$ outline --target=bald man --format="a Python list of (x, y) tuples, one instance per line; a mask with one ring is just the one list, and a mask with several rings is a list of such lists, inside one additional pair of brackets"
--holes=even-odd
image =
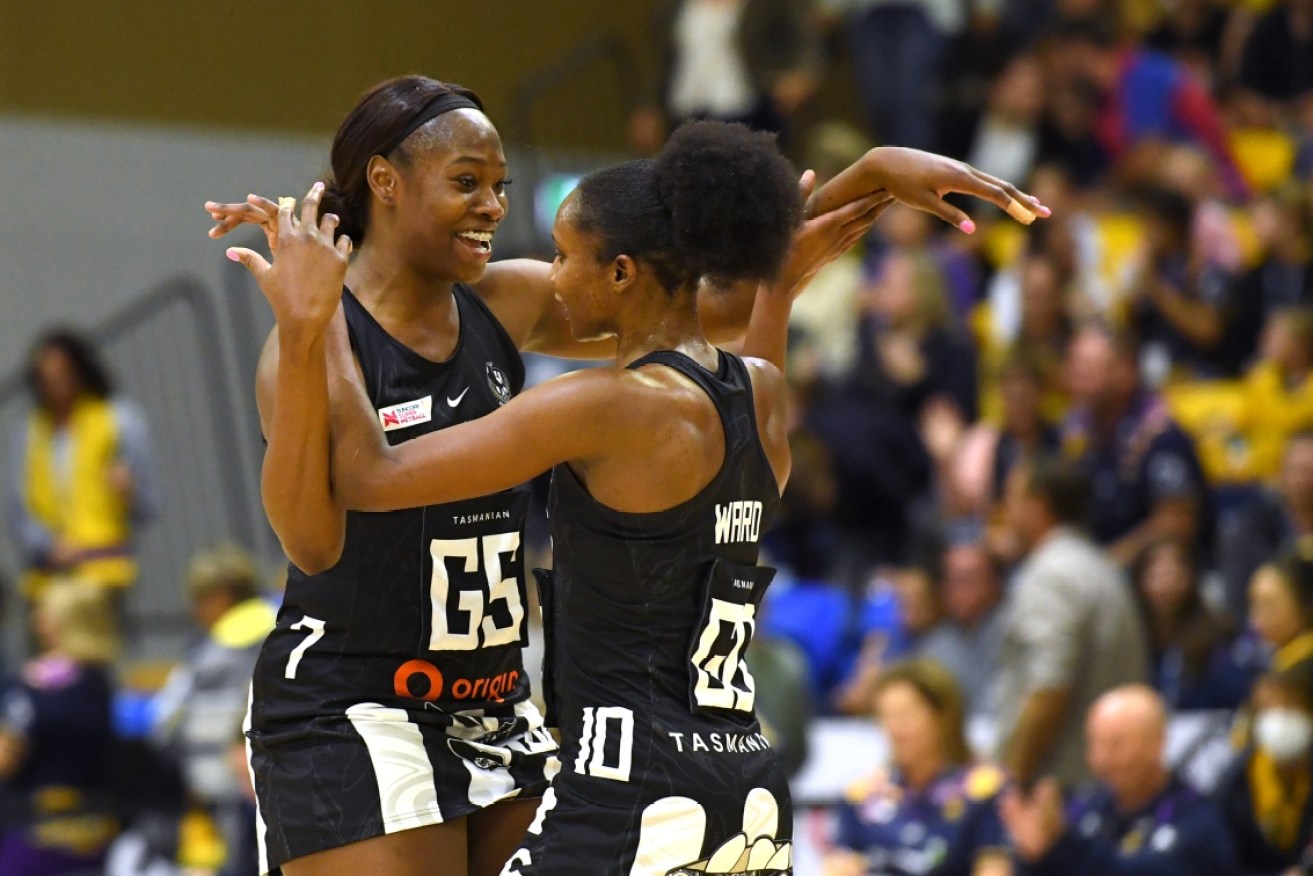
[(1035, 876), (1233, 876), (1237, 867), (1230, 836), (1214, 804), (1177, 779), (1164, 765), (1167, 713), (1159, 694), (1147, 687), (1136, 685), (1116, 688), (1101, 696), (1089, 710), (1086, 731), (1088, 764), (1096, 785), (1064, 809), (1056, 783), (1047, 778), (1029, 795), (1014, 790), (1002, 800), (1001, 814), (1019, 858), (1018, 872)]

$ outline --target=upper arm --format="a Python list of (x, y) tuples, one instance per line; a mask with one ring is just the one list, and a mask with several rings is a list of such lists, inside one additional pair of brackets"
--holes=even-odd
[(744, 360), (748, 366), (752, 384), (759, 436), (775, 477), (779, 489), (782, 493), (790, 475), (792, 462), (789, 441), (789, 391), (784, 375), (776, 366), (764, 360), (748, 358)]
[(279, 357), (279, 348), (276, 326), (270, 332), (262, 349), (257, 366), (255, 394), (262, 435), (267, 439), (271, 431), (276, 379)]
[(607, 452), (630, 413), (625, 403), (620, 374), (595, 369), (557, 377), (516, 397), (492, 414), (389, 447), (377, 427), (359, 429), (360, 416), (354, 416), (350, 433), (345, 435), (334, 455), (334, 480), (340, 501), (350, 510), (383, 511), (442, 503), (491, 494), (523, 483), (562, 462), (594, 459)]

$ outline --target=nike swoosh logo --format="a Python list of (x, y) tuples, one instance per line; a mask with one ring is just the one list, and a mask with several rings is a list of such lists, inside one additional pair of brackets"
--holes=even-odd
[(453, 408), (458, 406), (470, 388), (468, 386), (458, 395), (454, 399), (448, 396), (446, 400), (449, 406)]

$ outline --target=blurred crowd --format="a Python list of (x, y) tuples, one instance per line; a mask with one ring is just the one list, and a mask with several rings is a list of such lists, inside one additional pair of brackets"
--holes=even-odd
[[(660, 6), (658, 76), (629, 130), (635, 148), (647, 152), (681, 119), (709, 116), (774, 131), (822, 183), (878, 143), (940, 150), (1016, 183), (1053, 209), (1053, 218), (1024, 228), (991, 207), (964, 203), (980, 227), (970, 236), (902, 206), (887, 213), (863, 247), (826, 269), (795, 305), (789, 377), (794, 391), (793, 469), (782, 521), (769, 536), (771, 563), (781, 566), (754, 643), (762, 686), (793, 687), (772, 718), (796, 727), (798, 702), (821, 714), (876, 715), (893, 748), (890, 769), (858, 784), (831, 835), (830, 873), (1294, 873), (1313, 865), (1313, 328), (1313, 3), (1308, 0), (673, 0)], [(1163, 731), (1171, 715), (1207, 710), (1233, 728), (1236, 764), (1209, 789), (1191, 788), (1163, 763)], [(854, 123), (818, 118), (819, 88), (849, 76), (863, 116)], [(986, 723), (993, 745), (972, 751), (961, 739), (966, 720)], [(806, 736), (782, 725), (779, 745), (801, 763)]]

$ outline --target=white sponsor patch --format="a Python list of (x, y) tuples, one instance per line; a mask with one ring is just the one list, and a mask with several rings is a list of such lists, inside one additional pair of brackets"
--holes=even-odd
[(384, 432), (405, 428), (432, 421), (432, 396), (428, 396), (414, 401), (399, 404), (377, 410)]

